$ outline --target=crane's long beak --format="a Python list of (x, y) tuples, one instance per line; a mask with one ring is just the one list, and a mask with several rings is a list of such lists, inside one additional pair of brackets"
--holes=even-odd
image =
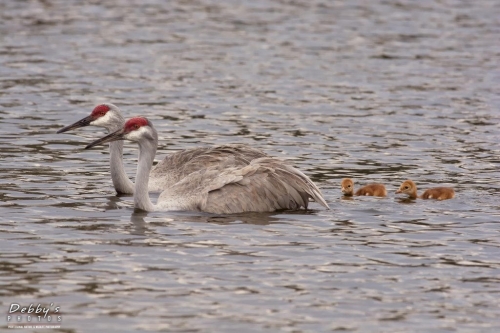
[(124, 140), (125, 131), (124, 129), (120, 129), (101, 138), (97, 140), (96, 140), (85, 147), (85, 149), (89, 149), (97, 145), (98, 145), (114, 141), (123, 140)]
[(94, 119), (90, 116), (88, 116), (78, 121), (71, 125), (65, 127), (57, 131), (57, 134), (65, 132), (78, 128), (88, 126)]

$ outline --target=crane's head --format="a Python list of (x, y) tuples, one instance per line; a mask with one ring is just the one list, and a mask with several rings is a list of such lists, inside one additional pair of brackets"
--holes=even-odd
[(96, 106), (93, 110), (90, 115), (78, 121), (71, 125), (65, 127), (57, 131), (57, 133), (61, 133), (69, 131), (78, 128), (88, 126), (92, 126), (103, 127), (110, 131), (114, 131), (122, 127), (124, 123), (124, 119), (118, 107), (110, 103), (104, 103)]
[(152, 141), (157, 140), (157, 134), (151, 122), (147, 118), (143, 117), (135, 117), (126, 121), (122, 128), (114, 132), (109, 134), (104, 137), (93, 142), (85, 147), (85, 149), (91, 148), (97, 145), (119, 140), (127, 140), (140, 143), (144, 141)]

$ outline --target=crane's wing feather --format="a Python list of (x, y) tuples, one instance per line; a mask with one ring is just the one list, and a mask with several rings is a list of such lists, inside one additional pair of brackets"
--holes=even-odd
[(218, 146), (187, 149), (171, 154), (158, 163), (154, 169), (150, 172), (151, 182), (150, 190), (154, 190), (154, 188), (163, 189), (169, 188), (184, 178), (188, 175), (198, 171), (208, 169), (222, 164), (226, 166), (245, 166), (255, 159), (268, 156), (267, 154), (257, 149), (241, 144), (227, 144)]
[(309, 178), (296, 169), (280, 160), (267, 157), (253, 159), (248, 165), (241, 167), (234, 167), (232, 159), (227, 159), (221, 164), (192, 173), (162, 193), (159, 198), (158, 205), (163, 208), (171, 209), (198, 210), (222, 214), (246, 212), (269, 212), (277, 210), (307, 208), (310, 198), (328, 208), (319, 190)]

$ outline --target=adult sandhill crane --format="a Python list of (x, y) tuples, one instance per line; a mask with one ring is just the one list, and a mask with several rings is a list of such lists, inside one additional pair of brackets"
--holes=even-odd
[(137, 143), (139, 147), (139, 156), (134, 195), (134, 205), (136, 209), (148, 211), (163, 210), (175, 210), (202, 211), (211, 213), (222, 214), (249, 212), (269, 212), (277, 210), (308, 208), (309, 198), (329, 209), (320, 191), (312, 181), (300, 171), (282, 161), (269, 157), (263, 157), (252, 160), (247, 166), (235, 166), (226, 160), (219, 164), (212, 165), (194, 172), (188, 175), (161, 193), (156, 205), (152, 204), (148, 192), (149, 175), (157, 148), (158, 138), (157, 132), (150, 121), (143, 117), (135, 117), (128, 120), (122, 128), (88, 145), (86, 149), (105, 143), (126, 139)]
[[(242, 144), (229, 144), (210, 147), (204, 147), (184, 150), (171, 154), (163, 159), (150, 173), (149, 191), (155, 192), (159, 192), (171, 186), (186, 176), (191, 173), (205, 168), (211, 165), (218, 165), (222, 163), (233, 163), (233, 166), (237, 166), (248, 165), (252, 159), (264, 157), (268, 157), (268, 155), (261, 151)], [(88, 126), (94, 126), (106, 128), (109, 133), (114, 132), (122, 128), (125, 123), (125, 120), (118, 107), (110, 103), (107, 103), (96, 106), (93, 110), (90, 115), (76, 122), (57, 131), (57, 133), (63, 133), (78, 128)], [(115, 141), (109, 143), (110, 155), (110, 168), (112, 181), (117, 193), (128, 194), (134, 193), (134, 185), (127, 175), (123, 165), (123, 141)]]

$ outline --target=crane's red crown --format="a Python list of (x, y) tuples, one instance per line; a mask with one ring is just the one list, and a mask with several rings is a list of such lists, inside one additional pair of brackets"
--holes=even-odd
[(91, 115), (95, 119), (103, 116), (110, 110), (109, 106), (103, 104), (95, 107), (92, 112)]
[(141, 117), (134, 117), (136, 118), (132, 118), (127, 121), (124, 126), (125, 132), (130, 132), (134, 130), (136, 130), (143, 126), (147, 126), (149, 125), (149, 121), (145, 118)]

